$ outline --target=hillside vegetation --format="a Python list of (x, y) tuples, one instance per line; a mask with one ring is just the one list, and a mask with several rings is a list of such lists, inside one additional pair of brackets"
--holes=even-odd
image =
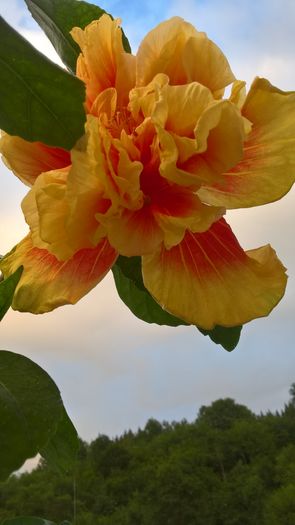
[(13, 476), (5, 483), (0, 486), (0, 524), (3, 519), (24, 515), (39, 516), (58, 523), (65, 519), (72, 522), (75, 508), (77, 525), (295, 525), (295, 383), (290, 390), (291, 398), (281, 412), (255, 415), (245, 406), (238, 404), (232, 399), (221, 399), (201, 408), (195, 421), (191, 423), (185, 421), (169, 423), (150, 419), (144, 428), (135, 433), (128, 431), (122, 436), (113, 440), (101, 434), (90, 445), (82, 441), (75, 476), (55, 473), (43, 462), (31, 473), (25, 473), (19, 477)]

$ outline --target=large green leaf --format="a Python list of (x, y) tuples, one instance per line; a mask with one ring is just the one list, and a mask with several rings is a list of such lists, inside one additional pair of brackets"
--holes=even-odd
[[(21, 266), (10, 276), (6, 279), (2, 280), (0, 283), (0, 322), (10, 307), (12, 303), (14, 293), (18, 283), (22, 275), (23, 267)], [(0, 276), (2, 279), (2, 274), (0, 269)]]
[(15, 470), (21, 467), (26, 459), (33, 457), (45, 447), (57, 432), (59, 423), (64, 415), (64, 409), (58, 388), (50, 377), (42, 368), (26, 357), (8, 351), (0, 350), (0, 479), (4, 479)]
[[(117, 290), (121, 299), (136, 316), (145, 322), (171, 326), (188, 325), (184, 321), (170, 314), (161, 308), (146, 289), (143, 282), (141, 268), (141, 257), (124, 257), (120, 256), (112, 269)], [(204, 330), (197, 327), (203, 335), (208, 335), (212, 341), (223, 346), (228, 351), (233, 350), (238, 343), (242, 327), (225, 328), (227, 327), (216, 326), (213, 330)]]
[(79, 442), (77, 432), (65, 409), (63, 409), (63, 413), (57, 427), (56, 433), (51, 438), (44, 448), (40, 450), (41, 455), (45, 458), (51, 468), (55, 469), (60, 473), (67, 473), (74, 470), (76, 462), (79, 446)]
[[(71, 71), (75, 72), (77, 59), (80, 52), (80, 48), (72, 38), (70, 32), (73, 27), (77, 26), (83, 29), (92, 21), (100, 18), (105, 12), (104, 10), (95, 5), (83, 1), (71, 0), (25, 0), (26, 3), (31, 13), (34, 18), (44, 31), (52, 43), (64, 63)], [(127, 52), (131, 51), (129, 43), (123, 32), (123, 44)]]
[(85, 114), (83, 104), (85, 97), (85, 86), (80, 80), (53, 63), (40, 53), (0, 17), (0, 128), (10, 134), (19, 136), (29, 141), (40, 141), (48, 145), (61, 147), (69, 150), (84, 133)]
[(51, 521), (49, 521), (45, 519), (34, 517), (18, 517), (20, 518), (7, 519), (2, 522), (1, 525), (56, 525)]

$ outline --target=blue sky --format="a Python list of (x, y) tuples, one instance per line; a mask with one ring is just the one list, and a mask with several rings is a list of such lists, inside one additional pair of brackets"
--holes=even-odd
[[(229, 221), (244, 248), (253, 248), (270, 242), (288, 269), (289, 283), (285, 298), (269, 318), (257, 320), (244, 328), (240, 344), (234, 352), (229, 354), (202, 336), (193, 328), (170, 328), (144, 324), (133, 316), (118, 298), (110, 275), (75, 307), (65, 307), (46, 315), (37, 317), (10, 311), (1, 325), (1, 347), (27, 355), (46, 369), (52, 376), (60, 388), (67, 408), (83, 439), (92, 439), (99, 433), (118, 434), (128, 428), (143, 426), (149, 416), (168, 420), (186, 418), (193, 419), (200, 405), (207, 404), (219, 397), (232, 397), (256, 411), (280, 409), (288, 398), (288, 388), (295, 379), (294, 324), (295, 300), (295, 251), (293, 237), (295, 194), (294, 189), (281, 201), (264, 207), (228, 213)], [(204, 31), (221, 46), (228, 58), (237, 77), (250, 82), (256, 75), (265, 76), (282, 89), (291, 90), (295, 85), (295, 39), (294, 34), (295, 4), (293, 0), (231, 0), (119, 1), (104, 0), (100, 5), (115, 16), (121, 16), (126, 33), (135, 49), (146, 32), (163, 19), (178, 14), (195, 24), (198, 29)], [(27, 190), (4, 166), (0, 166), (1, 185), (0, 228), (0, 253), (6, 253), (26, 232), (26, 227), (18, 205)], [(54, 53), (32, 20), (21, 0), (1, 0), (0, 13), (40, 49), (54, 59)]]

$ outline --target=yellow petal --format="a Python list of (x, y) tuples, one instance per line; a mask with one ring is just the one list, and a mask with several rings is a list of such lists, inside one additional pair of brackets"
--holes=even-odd
[(162, 185), (162, 187), (155, 189), (154, 193), (151, 193), (151, 205), (155, 219), (162, 230), (164, 235), (164, 246), (168, 249), (182, 241), (187, 229), (193, 232), (200, 232), (205, 231), (210, 227), (212, 223), (219, 219), (226, 211), (222, 208), (217, 208), (204, 205), (194, 193), (180, 186), (174, 185)]
[(51, 147), (39, 142), (29, 142), (15, 136), (11, 136), (3, 132), (0, 141), (0, 153), (2, 153), (4, 161), (8, 168), (12, 170), (17, 177), (28, 186), (32, 186), (40, 173), (69, 166), (71, 162), (69, 152), (59, 148)]
[(164, 73), (168, 75), (172, 84), (181, 84), (186, 83), (186, 80), (181, 62), (181, 58), (184, 46), (188, 38), (197, 34), (196, 29), (190, 24), (178, 17), (174, 17), (161, 23), (148, 33), (141, 43), (138, 50), (136, 60), (136, 86), (145, 86), (152, 80), (157, 73)]
[(183, 53), (182, 61), (184, 65), (184, 69), (186, 73), (187, 82), (197, 81), (210, 89), (214, 94), (216, 98), (219, 98), (224, 88), (235, 80), (235, 78), (231, 70), (228, 62), (225, 56), (219, 48), (209, 39), (205, 33), (199, 33), (194, 37), (190, 38), (186, 43)]
[[(232, 103), (225, 101), (213, 102), (205, 109), (196, 123), (194, 131), (196, 143), (195, 154), (187, 159), (187, 152), (182, 150), (182, 144), (166, 131), (157, 127), (160, 147), (159, 155), (161, 160), (160, 169), (162, 176), (181, 185), (194, 186), (200, 184), (213, 183), (223, 178), (223, 174), (226, 169), (235, 165), (242, 157), (243, 140), (245, 135), (243, 121), (236, 107)], [(189, 144), (184, 144), (186, 151)], [(179, 145), (181, 149), (178, 151)]]
[(30, 235), (19, 243), (0, 263), (0, 267), (6, 277), (12, 274), (21, 264), (25, 267), (13, 300), (12, 307), (17, 310), (35, 313), (35, 314), (47, 312), (65, 304), (73, 304), (90, 291), (104, 277), (116, 260), (117, 254), (107, 241), (103, 240), (96, 248), (80, 250), (72, 258), (62, 263), (47, 251), (34, 247)]
[[(197, 123), (202, 114), (214, 100), (212, 94), (207, 88), (196, 82), (193, 82), (184, 86), (166, 86), (163, 90), (163, 95), (167, 108), (167, 117), (164, 123), (165, 129), (174, 133), (180, 136), (194, 137), (194, 131)], [(161, 124), (161, 122), (159, 122), (155, 119), (156, 123)]]
[(106, 122), (112, 119), (115, 113), (117, 104), (117, 92), (115, 88), (108, 88), (99, 94), (96, 98), (90, 110), (90, 113), (95, 116), (100, 116), (105, 113), (106, 118)]
[(157, 26), (145, 37), (140, 46), (137, 54), (136, 77), (136, 85), (141, 86), (147, 85), (157, 73), (167, 74), (172, 85), (187, 84), (193, 81), (197, 81), (208, 87), (212, 92), (220, 90), (233, 81), (234, 77), (225, 57), (218, 47), (208, 39), (206, 35), (197, 31), (192, 25), (178, 17), (174, 17)]
[(202, 188), (199, 193), (202, 200), (211, 204), (225, 206), (229, 208), (236, 208), (262, 205), (279, 199), (289, 191), (295, 180), (295, 92), (283, 92), (273, 86), (265, 79), (255, 79), (242, 109), (242, 114), (253, 123), (252, 130), (244, 145), (243, 159), (226, 174), (222, 182)]
[(87, 104), (88, 112), (90, 110), (99, 93), (109, 88), (113, 87), (117, 89), (119, 101), (123, 104), (127, 105), (128, 101), (128, 94), (135, 82), (135, 57), (125, 52), (122, 43), (122, 31), (120, 27), (120, 19), (113, 20), (107, 15), (103, 15), (100, 19), (92, 22), (83, 30), (77, 27), (73, 28), (71, 32), (72, 37), (78, 44), (82, 52), (79, 57), (77, 63), (77, 76), (83, 80), (86, 84)]
[(146, 254), (155, 251), (159, 246), (163, 239), (163, 233), (156, 220), (149, 205), (147, 205), (136, 211), (124, 210), (120, 216), (111, 218), (107, 224), (107, 236), (110, 243), (121, 255), (128, 256), (133, 256)]
[(167, 250), (163, 247), (155, 254), (144, 256), (142, 260), (143, 277), (145, 286), (157, 301), (164, 309), (190, 323), (206, 329), (211, 329), (216, 325), (229, 327), (239, 325), (261, 316), (267, 316), (280, 300), (284, 294), (287, 279), (284, 268), (269, 245), (249, 252), (243, 251), (226, 222), (222, 219), (212, 225), (208, 231), (203, 233), (187, 233), (183, 241), (177, 246)]
[(229, 100), (234, 104), (240, 109), (241, 109), (243, 105), (246, 98), (246, 82), (237, 80), (232, 84), (231, 94)]
[(48, 249), (62, 260), (73, 254), (73, 250), (69, 247), (65, 228), (65, 224), (67, 213), (67, 205), (65, 200), (66, 182), (68, 173), (68, 169), (57, 171), (53, 171), (41, 174), (36, 181), (34, 185), (22, 202), (22, 207), (26, 221), (30, 228), (33, 242), (35, 247)]

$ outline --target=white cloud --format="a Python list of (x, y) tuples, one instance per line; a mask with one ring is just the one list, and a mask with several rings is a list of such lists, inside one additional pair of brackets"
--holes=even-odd
[(274, 83), (283, 89), (293, 89), (295, 82), (295, 42), (294, 33), (295, 3), (291, 0), (261, 0), (257, 3), (250, 0), (199, 0), (174, 0), (169, 9), (168, 16), (178, 15), (183, 17), (196, 26), (198, 30), (204, 31), (220, 46), (227, 57), (237, 78), (244, 79), (249, 83), (257, 76), (266, 76)]
[(2, 0), (0, 7), (0, 13), (3, 18), (11, 25), (16, 28), (18, 28), (21, 26), (25, 16), (27, 15), (27, 10), (22, 0)]
[(61, 66), (64, 67), (63, 63), (49, 40), (44, 33), (40, 30), (30, 30), (20, 28), (20, 32), (38, 51), (42, 53), (46, 56), (51, 60)]

